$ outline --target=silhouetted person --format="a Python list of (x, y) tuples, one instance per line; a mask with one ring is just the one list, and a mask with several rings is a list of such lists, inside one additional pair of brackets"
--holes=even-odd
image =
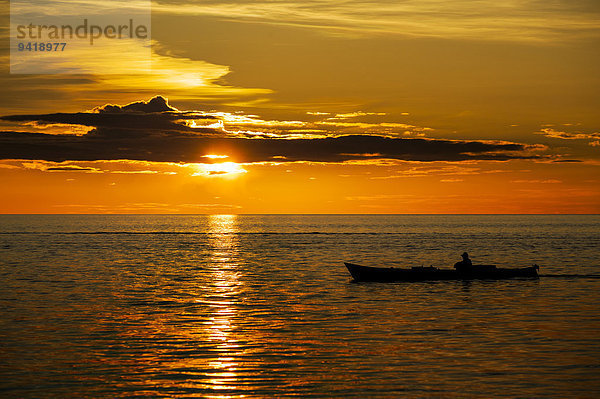
[(454, 265), (454, 267), (458, 272), (465, 273), (471, 272), (473, 267), (472, 266), (472, 262), (469, 258), (469, 257), (468, 253), (464, 252), (461, 256), (462, 257), (462, 261), (458, 262)]

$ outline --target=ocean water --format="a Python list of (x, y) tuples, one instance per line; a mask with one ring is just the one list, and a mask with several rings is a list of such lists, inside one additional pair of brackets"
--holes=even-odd
[[(145, 397), (262, 398), (266, 397), (445, 398), (593, 398), (600, 397), (600, 278), (600, 216), (407, 216), (181, 215), (62, 215), (0, 215), (0, 398), (102, 398)], [(427, 265), (450, 268), (467, 250), (474, 262), (510, 267), (539, 264), (540, 280), (464, 281), (404, 283), (352, 283), (343, 260), (366, 265), (405, 267)]]

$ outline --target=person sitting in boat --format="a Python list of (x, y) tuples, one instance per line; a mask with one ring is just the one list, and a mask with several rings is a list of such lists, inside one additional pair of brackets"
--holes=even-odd
[(462, 257), (462, 261), (458, 262), (454, 265), (454, 268), (459, 272), (468, 272), (472, 271), (472, 261), (471, 261), (467, 252), (465, 252), (460, 256)]

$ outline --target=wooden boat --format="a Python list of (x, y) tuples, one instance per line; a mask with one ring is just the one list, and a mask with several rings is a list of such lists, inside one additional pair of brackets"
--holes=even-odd
[(538, 272), (539, 268), (536, 264), (530, 267), (518, 268), (498, 268), (494, 265), (474, 265), (470, 271), (466, 272), (449, 269), (440, 269), (432, 266), (428, 267), (396, 268), (369, 267), (345, 262), (345, 265), (355, 281), (378, 281), (382, 282), (395, 281), (417, 281), (440, 280), (458, 280), (491, 279), (528, 278), (538, 278)]

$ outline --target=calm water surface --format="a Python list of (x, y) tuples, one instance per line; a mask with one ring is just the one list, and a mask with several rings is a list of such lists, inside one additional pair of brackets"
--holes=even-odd
[[(87, 216), (0, 216), (0, 396), (21, 398), (142, 397), (406, 397), (545, 397), (600, 398), (600, 280), (589, 275), (600, 274), (600, 216)], [(352, 284), (342, 261), (371, 265), (451, 267), (466, 249), (476, 263), (492, 263), (506, 267), (539, 264), (542, 274), (570, 274), (576, 277), (542, 277), (538, 280)]]

